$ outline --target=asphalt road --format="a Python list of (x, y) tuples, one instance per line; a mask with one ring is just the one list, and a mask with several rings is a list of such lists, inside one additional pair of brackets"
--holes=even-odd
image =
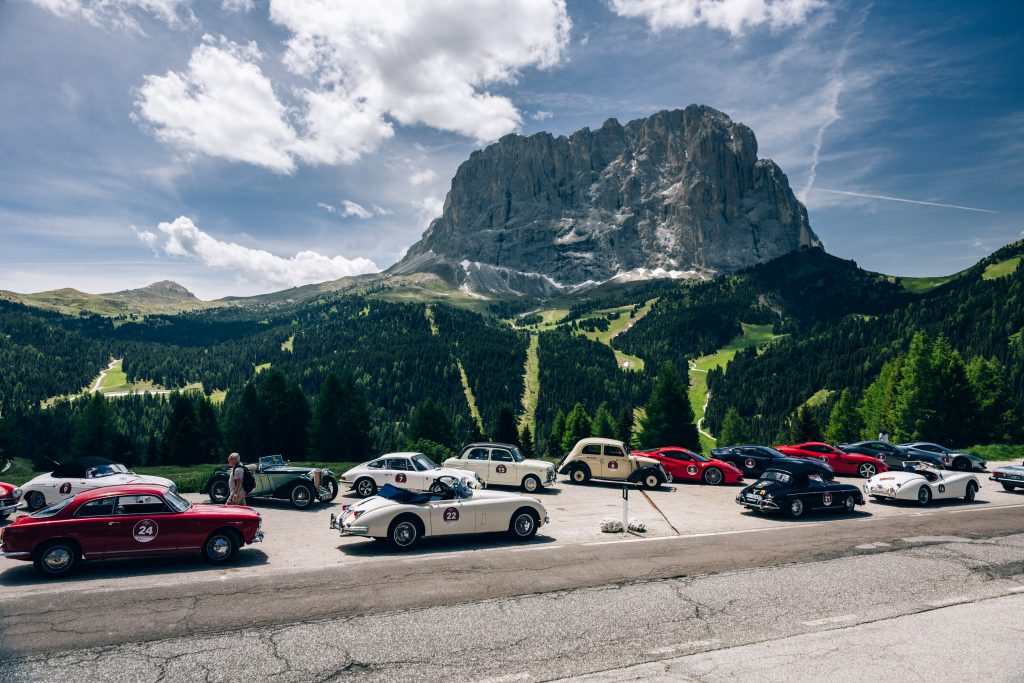
[[(832, 559), (804, 560), (771, 567), (571, 589), (402, 610), (244, 628), (6, 660), (0, 664), (0, 680), (35, 681), (333, 681), (337, 680), (513, 682), (581, 678), (590, 681), (652, 680), (731, 681), (749, 678), (820, 683), (874, 678), (962, 682), (966, 680), (1021, 681), (1023, 669), (1021, 611), (1024, 607), (1024, 535), (994, 536), (977, 535), (888, 538), (866, 523), (844, 527), (861, 530), (863, 545)], [(158, 603), (147, 609), (125, 605), (119, 610), (127, 620), (145, 617), (146, 623), (177, 618)], [(703, 554), (679, 541), (668, 546), (684, 561)], [(419, 582), (428, 590), (439, 581), (459, 585), (462, 577), (437, 575)], [(977, 515), (949, 515), (951, 525), (973, 527)], [(663, 544), (633, 544), (633, 552), (641, 563), (649, 548)], [(601, 562), (567, 569), (582, 579)], [(566, 576), (565, 566), (539, 566), (537, 571)], [(496, 585), (511, 566), (492, 573)]]

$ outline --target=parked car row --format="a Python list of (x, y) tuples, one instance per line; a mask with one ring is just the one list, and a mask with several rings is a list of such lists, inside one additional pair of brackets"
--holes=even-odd
[[(204, 487), (213, 504), (194, 504), (179, 495), (171, 480), (138, 475), (119, 464), (97, 458), (83, 458), (60, 466), (19, 488), (0, 483), (0, 516), (7, 517), (23, 498), (30, 513), (0, 530), (0, 556), (32, 562), (44, 577), (65, 576), (83, 559), (199, 554), (215, 565), (230, 561), (241, 547), (262, 541), (262, 516), (250, 506), (227, 506), (227, 469), (217, 469)], [(328, 469), (289, 466), (280, 456), (269, 456), (248, 467), (256, 483), (250, 495), (288, 499), (295, 507), (306, 508), (315, 501), (332, 502), (343, 484), (362, 499), (330, 515), (330, 528), (344, 535), (385, 541), (396, 550), (410, 549), (425, 537), (502, 532), (517, 540), (529, 539), (550, 519), (540, 498), (509, 491), (484, 490), (484, 485), (515, 487), (531, 495), (556, 482), (554, 465), (526, 458), (511, 444), (473, 443), (440, 466), (421, 453), (390, 453), (355, 467), (338, 477)], [(914, 451), (899, 445), (899, 467), (892, 469), (885, 463), (897, 461), (879, 442), (866, 442), (887, 460), (815, 442), (773, 448), (754, 445), (713, 449), (711, 459), (676, 446), (632, 452), (623, 442), (589, 437), (578, 442), (556, 470), (577, 485), (600, 479), (654, 488), (676, 480), (713, 484), (745, 484), (745, 476), (757, 478), (736, 495), (736, 503), (757, 513), (780, 512), (797, 519), (812, 511), (853, 512), (869, 496), (876, 501), (912, 501), (925, 506), (935, 500), (958, 498), (973, 502), (981, 484), (971, 471), (941, 469), (965, 454), (947, 453), (938, 461), (902, 457)], [(1024, 488), (1024, 464), (995, 468), (990, 478), (1009, 490)], [(867, 478), (862, 487), (835, 481), (837, 473)]]

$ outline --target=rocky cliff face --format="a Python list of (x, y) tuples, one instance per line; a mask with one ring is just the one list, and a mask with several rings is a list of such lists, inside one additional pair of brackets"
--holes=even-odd
[(540, 133), (530, 136), (510, 135), (475, 153), (458, 168), (442, 212), (392, 272), (453, 269), (458, 280), (473, 291), (550, 294), (618, 277), (694, 277), (737, 270), (805, 247), (821, 245), (809, 225), (805, 207), (796, 199), (783, 172), (772, 160), (758, 159), (754, 132), (713, 108), (693, 105), (684, 110), (666, 111), (622, 125), (610, 118), (599, 130), (582, 129), (568, 137)]

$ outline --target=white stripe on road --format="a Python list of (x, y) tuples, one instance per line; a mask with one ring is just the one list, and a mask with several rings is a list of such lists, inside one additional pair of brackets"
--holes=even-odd
[(688, 534), (676, 536), (670, 536), (642, 538), (583, 543), (584, 546), (598, 546), (614, 544), (647, 542), (656, 541), (668, 541), (693, 538), (698, 538), (719, 536), (782, 530), (811, 527), (823, 524), (819, 522), (813, 522), (794, 526), (785, 526), (763, 527), (749, 529)]
[(838, 616), (803, 622), (803, 625), (811, 627), (823, 626), (824, 625), (849, 622), (857, 619), (857, 615), (853, 614), (847, 614)]
[(538, 545), (527, 547), (511, 549), (510, 548), (509, 552), (524, 552), (542, 550), (547, 550), (563, 548), (565, 546), (557, 544), (551, 545)]
[(1008, 593), (1024, 593), (1024, 586), (1018, 586), (1013, 588), (1009, 589)]
[(654, 655), (662, 655), (671, 654), (686, 650), (691, 650), (695, 648), (701, 649), (705, 649), (709, 646), (716, 645), (720, 642), (718, 639), (703, 640), (691, 641), (675, 645), (657, 648), (649, 650), (647, 654)]

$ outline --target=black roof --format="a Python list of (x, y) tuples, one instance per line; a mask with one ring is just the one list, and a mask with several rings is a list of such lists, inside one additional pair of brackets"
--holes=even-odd
[(68, 462), (59, 464), (53, 472), (53, 476), (67, 478), (84, 477), (88, 469), (99, 466), (106, 465), (119, 464), (108, 459), (96, 456), (85, 456)]
[(834, 471), (826, 464), (814, 459), (794, 458), (775, 458), (767, 469), (774, 469), (784, 471), (797, 476), (806, 476), (812, 474), (818, 474), (825, 478), (830, 479), (834, 477)]

